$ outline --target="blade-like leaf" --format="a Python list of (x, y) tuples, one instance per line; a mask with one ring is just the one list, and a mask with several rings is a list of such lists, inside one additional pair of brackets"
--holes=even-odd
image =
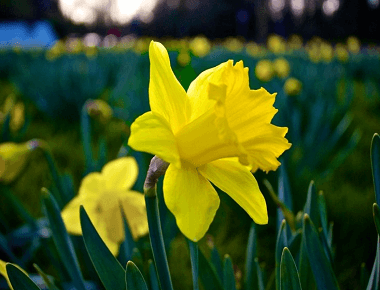
[(233, 265), (232, 261), (229, 255), (226, 255), (224, 261), (224, 269), (223, 267), (224, 275), (223, 279), (224, 285), (224, 289), (227, 290), (236, 290), (236, 284), (234, 272)]
[(156, 271), (154, 264), (154, 263), (151, 259), (148, 261), (149, 267), (150, 285), (152, 290), (160, 290), (159, 285), (159, 284)]
[(83, 236), (84, 241), (88, 252), (92, 262), (104, 286), (108, 290), (125, 290), (125, 271), (121, 265), (112, 254), (99, 235), (94, 227), (85, 210), (81, 205), (80, 212), (80, 217)]
[(205, 289), (210, 290), (223, 290), (223, 287), (214, 267), (206, 258), (202, 252), (203, 251), (199, 251), (199, 267), (200, 271), (199, 272), (199, 276), (203, 285)]
[(33, 264), (34, 268), (36, 269), (38, 273), (45, 283), (49, 290), (59, 290), (55, 284), (51, 277), (50, 277), (40, 269), (40, 268), (37, 264)]
[(142, 274), (136, 265), (131, 261), (130, 260), (127, 264), (125, 277), (126, 287), (129, 290), (148, 290), (147, 286)]
[(187, 239), (190, 251), (190, 257), (192, 270), (193, 288), (194, 290), (198, 290), (199, 288), (199, 269), (198, 250), (198, 244), (188, 239)]
[(283, 248), (288, 246), (287, 241), (288, 243), (286, 228), (286, 222), (287, 221), (283, 220), (280, 227), (278, 234), (276, 243), (275, 256), (275, 263), (276, 283), (276, 289), (280, 289), (280, 264)]
[(310, 263), (310, 266), (313, 272), (313, 273), (318, 290), (327, 289), (332, 290), (339, 289), (339, 287), (331, 265), (327, 257), (326, 256), (322, 246), (320, 243), (318, 233), (313, 224), (311, 220), (307, 214), (305, 214), (304, 221), (304, 225), (303, 232), (304, 230), (305, 243)]
[(377, 248), (375, 260), (373, 265), (371, 273), (366, 290), (379, 290), (380, 285), (380, 275), (379, 271), (380, 267), (380, 237), (378, 236)]
[(85, 287), (83, 278), (75, 252), (73, 246), (72, 242), (68, 234), (61, 216), (59, 208), (53, 196), (49, 193), (47, 189), (43, 189), (44, 194), (43, 201), (45, 213), (49, 221), (50, 228), (52, 232), (52, 236), (60, 257), (75, 286), (81, 290), (85, 290)]
[(309, 185), (308, 191), (307, 198), (304, 208), (304, 213), (309, 215), (309, 216), (313, 223), (314, 224), (318, 227), (320, 218), (319, 216), (318, 205), (318, 197), (314, 181), (311, 181)]
[(375, 133), (372, 139), (371, 148), (371, 159), (372, 171), (374, 186), (375, 190), (376, 202), (379, 206), (380, 202), (380, 136), (376, 133)]
[(14, 290), (40, 290), (40, 288), (22, 271), (16, 266), (12, 264), (8, 263), (6, 266), (6, 270), (11, 284)]
[(256, 223), (252, 222), (249, 234), (246, 253), (245, 275), (245, 289), (255, 289), (253, 288), (257, 286), (257, 275), (255, 271), (254, 262), (254, 260), (256, 256), (257, 247), (256, 234), (255, 224)]
[(289, 250), (285, 247), (282, 253), (280, 269), (280, 278), (281, 276), (280, 283), (280, 289), (283, 290), (301, 290), (301, 286), (298, 272), (296, 266), (295, 262)]
[(126, 218), (124, 212), (122, 205), (120, 203), (120, 208), (123, 220), (125, 238), (123, 242), (120, 247), (120, 254), (119, 258), (121, 262), (126, 264), (129, 260), (132, 260), (133, 250), (136, 246), (136, 244), (134, 240)]
[(378, 235), (380, 235), (380, 211), (379, 207), (377, 203), (374, 203), (373, 206), (373, 214), (374, 220)]

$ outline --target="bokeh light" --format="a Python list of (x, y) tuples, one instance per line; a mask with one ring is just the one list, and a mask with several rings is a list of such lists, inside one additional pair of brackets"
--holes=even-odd
[(64, 16), (77, 24), (86, 24), (90, 25), (95, 23), (97, 21), (102, 20), (105, 22), (111, 22), (119, 24), (126, 24), (130, 22), (134, 19), (138, 19), (145, 23), (149, 23), (154, 19), (153, 10), (156, 6), (158, 0), (110, 0), (106, 1), (98, 0), (59, 0), (59, 6)]

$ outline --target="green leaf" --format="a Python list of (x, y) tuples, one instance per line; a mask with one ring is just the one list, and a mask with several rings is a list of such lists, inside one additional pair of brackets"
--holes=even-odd
[(203, 251), (199, 251), (199, 274), (201, 281), (204, 286), (205, 289), (210, 290), (223, 290), (223, 287), (214, 266), (208, 261), (202, 252)]
[(54, 283), (52, 278), (47, 275), (47, 274), (43, 272), (37, 264), (33, 264), (34, 268), (36, 269), (38, 273), (45, 283), (49, 290), (59, 290), (55, 284)]
[(75, 252), (73, 246), (72, 242), (68, 234), (61, 216), (59, 208), (54, 198), (47, 189), (43, 189), (44, 196), (43, 201), (45, 213), (49, 221), (50, 228), (52, 232), (52, 236), (60, 257), (65, 267), (71, 278), (73, 283), (77, 289), (81, 290), (85, 290), (85, 287), (83, 278)]
[(119, 258), (121, 262), (126, 264), (129, 260), (132, 260), (133, 253), (133, 249), (137, 246), (134, 240), (126, 218), (125, 215), (122, 205), (120, 203), (120, 208), (123, 220), (124, 230), (124, 234), (125, 238), (121, 245), (120, 246), (120, 253)]
[(256, 223), (252, 222), (249, 234), (246, 253), (245, 275), (245, 289), (254, 289), (257, 285), (257, 275), (255, 271), (254, 260), (256, 256), (257, 248), (256, 233), (255, 224)]
[(374, 263), (372, 269), (371, 273), (368, 283), (366, 290), (378, 290), (380, 286), (380, 275), (379, 271), (380, 267), (380, 238), (378, 235), (377, 248), (376, 255)]
[(304, 230), (305, 243), (310, 263), (310, 266), (313, 272), (313, 273), (318, 290), (327, 289), (331, 290), (338, 289), (339, 287), (331, 265), (324, 251), (319, 239), (318, 233), (313, 224), (311, 220), (307, 214), (305, 214), (304, 219), (304, 225), (303, 232)]
[(287, 241), (288, 241), (287, 237), (286, 226), (286, 222), (287, 221), (283, 220), (280, 227), (277, 237), (275, 253), (275, 263), (276, 283), (276, 289), (280, 289), (280, 266), (281, 256), (283, 249), (283, 248), (288, 246)]
[(136, 265), (131, 261), (130, 260), (127, 264), (125, 276), (126, 288), (129, 290), (148, 290), (147, 286), (142, 274)]
[(40, 289), (26, 274), (15, 265), (8, 263), (6, 266), (6, 270), (11, 284), (14, 290), (40, 290)]
[(374, 203), (373, 206), (373, 214), (374, 220), (378, 235), (380, 235), (380, 211), (379, 207), (377, 203)]
[(255, 266), (257, 275), (258, 287), (257, 289), (259, 290), (263, 290), (265, 289), (264, 282), (263, 274), (260, 266), (258, 260), (257, 256), (254, 261), (255, 262)]
[(371, 146), (371, 162), (373, 179), (375, 192), (376, 200), (376, 202), (379, 206), (380, 202), (380, 136), (376, 133), (375, 133), (372, 139)]
[(83, 234), (83, 238), (89, 255), (94, 266), (98, 274), (100, 279), (107, 290), (125, 290), (125, 270), (121, 265), (116, 259), (102, 240), (92, 223), (87, 214), (83, 206), (80, 206), (80, 217), (82, 230)]
[[(312, 270), (310, 264), (306, 246), (306, 240), (305, 233), (303, 230), (302, 233), (301, 244), (300, 249), (299, 266), (298, 266), (301, 285), (302, 289), (306, 289), (311, 290), (316, 288), (316, 285)], [(302, 226), (303, 228), (304, 221), (302, 218)]]
[(285, 247), (283, 250), (281, 259), (280, 272), (281, 281), (280, 285), (280, 289), (283, 290), (302, 290), (298, 273), (295, 262), (288, 248)]
[(328, 233), (328, 225), (327, 214), (326, 203), (323, 192), (321, 190), (318, 195), (318, 205), (320, 220), (322, 229), (325, 236), (327, 239)]
[(313, 223), (318, 227), (320, 222), (319, 221), (320, 219), (319, 212), (318, 197), (315, 184), (312, 180), (309, 185), (307, 196), (307, 199), (304, 208), (304, 214), (308, 214)]
[(224, 275), (223, 279), (224, 285), (224, 289), (227, 290), (236, 290), (236, 284), (233, 266), (232, 260), (230, 256), (229, 255), (225, 255), (224, 262), (223, 273)]
[(190, 257), (192, 270), (193, 288), (194, 290), (198, 290), (199, 288), (199, 268), (198, 249), (198, 244), (188, 239), (187, 239), (190, 251)]
[(149, 271), (150, 281), (150, 285), (152, 290), (160, 290), (159, 284), (157, 276), (157, 274), (154, 263), (151, 259), (149, 261), (148, 259)]

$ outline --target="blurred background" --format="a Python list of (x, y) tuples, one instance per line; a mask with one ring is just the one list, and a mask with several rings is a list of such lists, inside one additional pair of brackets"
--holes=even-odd
[(49, 46), (56, 38), (61, 39), (72, 34), (83, 36), (89, 33), (95, 33), (103, 37), (110, 34), (120, 37), (132, 34), (136, 36), (169, 37), (181, 38), (190, 36), (203, 35), (210, 39), (223, 38), (230, 36), (238, 36), (258, 42), (264, 42), (269, 34), (276, 34), (285, 37), (295, 34), (299, 34), (306, 40), (316, 36), (333, 41), (342, 40), (353, 34), (366, 44), (379, 41), (380, 24), (378, 20), (379, 10), (379, 0), (356, 0), (352, 1), (336, 0), (243, 0), (236, 1), (228, 0), (144, 0), (129, 1), (115, 0), (102, 1), (98, 0), (26, 0), (18, 1), (2, 0), (0, 16), (1, 26), (1, 44), (12, 43), (28, 39), (31, 44), (38, 39)]
[[(258, 227), (258, 256), (261, 268), (267, 273), (268, 289), (273, 289), (274, 251), (277, 231), (283, 218), (263, 181), (268, 179), (277, 195), (295, 215), (304, 208), (309, 182), (314, 179), (318, 191), (322, 190), (326, 198), (328, 217), (333, 235), (334, 269), (342, 289), (359, 289), (368, 276), (374, 260), (377, 236), (372, 215), (372, 205), (375, 200), (370, 159), (370, 145), (373, 134), (380, 131), (380, 0), (108, 0), (1, 0), (0, 19), (0, 106), (1, 142), (23, 142), (35, 138), (43, 139), (49, 144), (53, 158), (67, 190), (75, 195), (83, 176), (92, 171), (99, 171), (106, 162), (127, 153), (137, 158), (141, 172), (134, 189), (141, 191), (150, 156), (133, 152), (126, 146), (130, 125), (137, 116), (149, 110), (148, 97), (149, 72), (148, 45), (152, 39), (162, 41), (168, 50), (173, 70), (185, 89), (199, 73), (229, 59), (243, 60), (249, 71), (251, 89), (264, 87), (271, 93), (278, 92), (275, 107), (280, 110), (272, 122), (289, 128), (288, 138), (294, 146), (282, 156), (281, 170), (267, 174), (260, 172), (255, 174), (267, 201), (270, 219), (269, 225)], [(230, 254), (236, 263), (236, 275), (241, 274), (251, 219), (226, 195), (220, 192), (223, 203), (210, 230), (210, 235), (200, 243), (205, 247), (217, 246), (221, 255)], [(0, 184), (20, 199), (34, 218), (41, 218), (40, 189), (56, 182), (49, 174), (49, 163), (40, 162), (42, 154), (35, 152), (16, 179), (6, 180), (0, 175)], [(0, 194), (0, 232), (15, 250), (11, 255), (0, 249), (0, 259), (29, 253), (22, 261), (25, 268), (33, 271), (31, 264), (43, 249), (35, 244), (32, 252), (27, 245), (16, 243), (17, 229), (25, 223), (9, 205), (9, 197)], [(182, 268), (189, 269), (186, 243), (176, 230), (167, 232), (170, 258), (173, 270), (173, 278), (176, 289), (191, 289), (190, 274), (185, 288), (180, 286), (185, 280)], [(286, 200), (279, 194), (288, 191)]]

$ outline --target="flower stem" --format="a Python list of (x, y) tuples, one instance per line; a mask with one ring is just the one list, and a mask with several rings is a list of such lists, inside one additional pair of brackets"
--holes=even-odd
[(173, 287), (170, 274), (166, 253), (162, 231), (160, 219), (156, 188), (158, 178), (164, 174), (169, 164), (155, 156), (151, 160), (144, 186), (145, 199), (147, 214), (150, 240), (154, 259), (158, 275), (158, 280), (162, 290), (173, 290)]
[(172, 290), (173, 288), (169, 268), (167, 260), (163, 237), (159, 215), (159, 212), (157, 196), (152, 196), (146, 193), (145, 198), (147, 213), (149, 229), (149, 233), (153, 254), (154, 260), (158, 274), (158, 279), (162, 290)]
[(199, 290), (199, 284), (198, 280), (199, 276), (199, 271), (198, 252), (198, 244), (188, 239), (187, 240), (189, 245), (190, 251), (191, 264), (192, 270), (193, 286), (193, 290)]

